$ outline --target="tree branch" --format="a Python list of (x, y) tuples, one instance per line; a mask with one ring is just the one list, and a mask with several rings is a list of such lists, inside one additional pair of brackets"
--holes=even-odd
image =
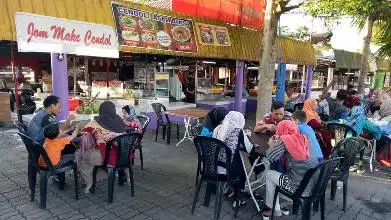
[(276, 12), (280, 15), (290, 11), (301, 7), (304, 3), (304, 1), (303, 1), (298, 4), (290, 6), (282, 6), (281, 10), (278, 12)]

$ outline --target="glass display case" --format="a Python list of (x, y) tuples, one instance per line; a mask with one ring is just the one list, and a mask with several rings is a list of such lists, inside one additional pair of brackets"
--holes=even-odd
[(154, 89), (155, 97), (160, 98), (169, 98), (169, 73), (162, 72), (158, 72), (156, 73), (155, 74), (155, 82)]
[(98, 96), (97, 97), (97, 98), (102, 99), (106, 99), (108, 94), (107, 83), (106, 81), (94, 81), (92, 82), (91, 93), (92, 97)]
[(114, 98), (122, 98), (124, 95), (123, 83), (122, 81), (114, 80), (113, 81), (109, 81), (109, 86), (108, 91), (109, 97)]

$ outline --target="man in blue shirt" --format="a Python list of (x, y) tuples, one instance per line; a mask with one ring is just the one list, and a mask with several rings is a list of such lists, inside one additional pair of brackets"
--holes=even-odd
[[(45, 139), (44, 134), (44, 127), (48, 125), (56, 122), (55, 116), (61, 111), (61, 107), (60, 98), (56, 96), (50, 95), (43, 101), (44, 109), (38, 111), (33, 117), (29, 123), (27, 127), (27, 135), (39, 144), (43, 145)], [(32, 163), (31, 154), (28, 157), (28, 178), (30, 185), (30, 189), (32, 181), (35, 181), (36, 175), (36, 171)], [(75, 119), (74, 115), (70, 115), (65, 122), (61, 125), (60, 132), (60, 136), (64, 135), (66, 128), (67, 130), (70, 126), (71, 121)]]
[(292, 120), (297, 124), (299, 129), (302, 134), (306, 136), (310, 144), (310, 148), (309, 148), (318, 159), (319, 162), (322, 162), (324, 159), (323, 153), (322, 153), (320, 145), (317, 139), (314, 131), (310, 126), (306, 124), (307, 119), (306, 115), (304, 111), (297, 111), (292, 114)]

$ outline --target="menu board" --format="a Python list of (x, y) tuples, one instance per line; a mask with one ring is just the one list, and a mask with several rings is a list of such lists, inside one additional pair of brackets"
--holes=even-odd
[(208, 24), (196, 23), (198, 38), (200, 43), (204, 45), (219, 46), (230, 46), (231, 44), (228, 29), (225, 27), (210, 25)]
[(117, 3), (112, 2), (112, 8), (120, 45), (124, 46), (137, 47), (185, 52), (197, 52), (197, 47), (192, 20), (177, 18), (164, 15), (123, 6)]

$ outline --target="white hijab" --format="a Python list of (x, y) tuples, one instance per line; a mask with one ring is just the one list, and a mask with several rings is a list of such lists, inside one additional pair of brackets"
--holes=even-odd
[[(225, 142), (225, 141), (230, 133), (236, 128), (238, 128), (242, 130), (243, 133), (245, 131), (243, 131), (245, 124), (245, 119), (242, 113), (235, 111), (230, 111), (225, 117), (222, 123), (214, 129), (213, 136), (213, 137)], [(247, 152), (250, 152), (253, 146), (252, 145), (245, 134), (244, 135), (244, 139), (245, 145)]]
[(229, 134), (236, 128), (243, 129), (245, 125), (245, 120), (243, 114), (239, 112), (235, 111), (230, 111), (225, 117), (222, 123), (214, 129), (213, 136), (213, 137), (218, 139), (224, 142)]

